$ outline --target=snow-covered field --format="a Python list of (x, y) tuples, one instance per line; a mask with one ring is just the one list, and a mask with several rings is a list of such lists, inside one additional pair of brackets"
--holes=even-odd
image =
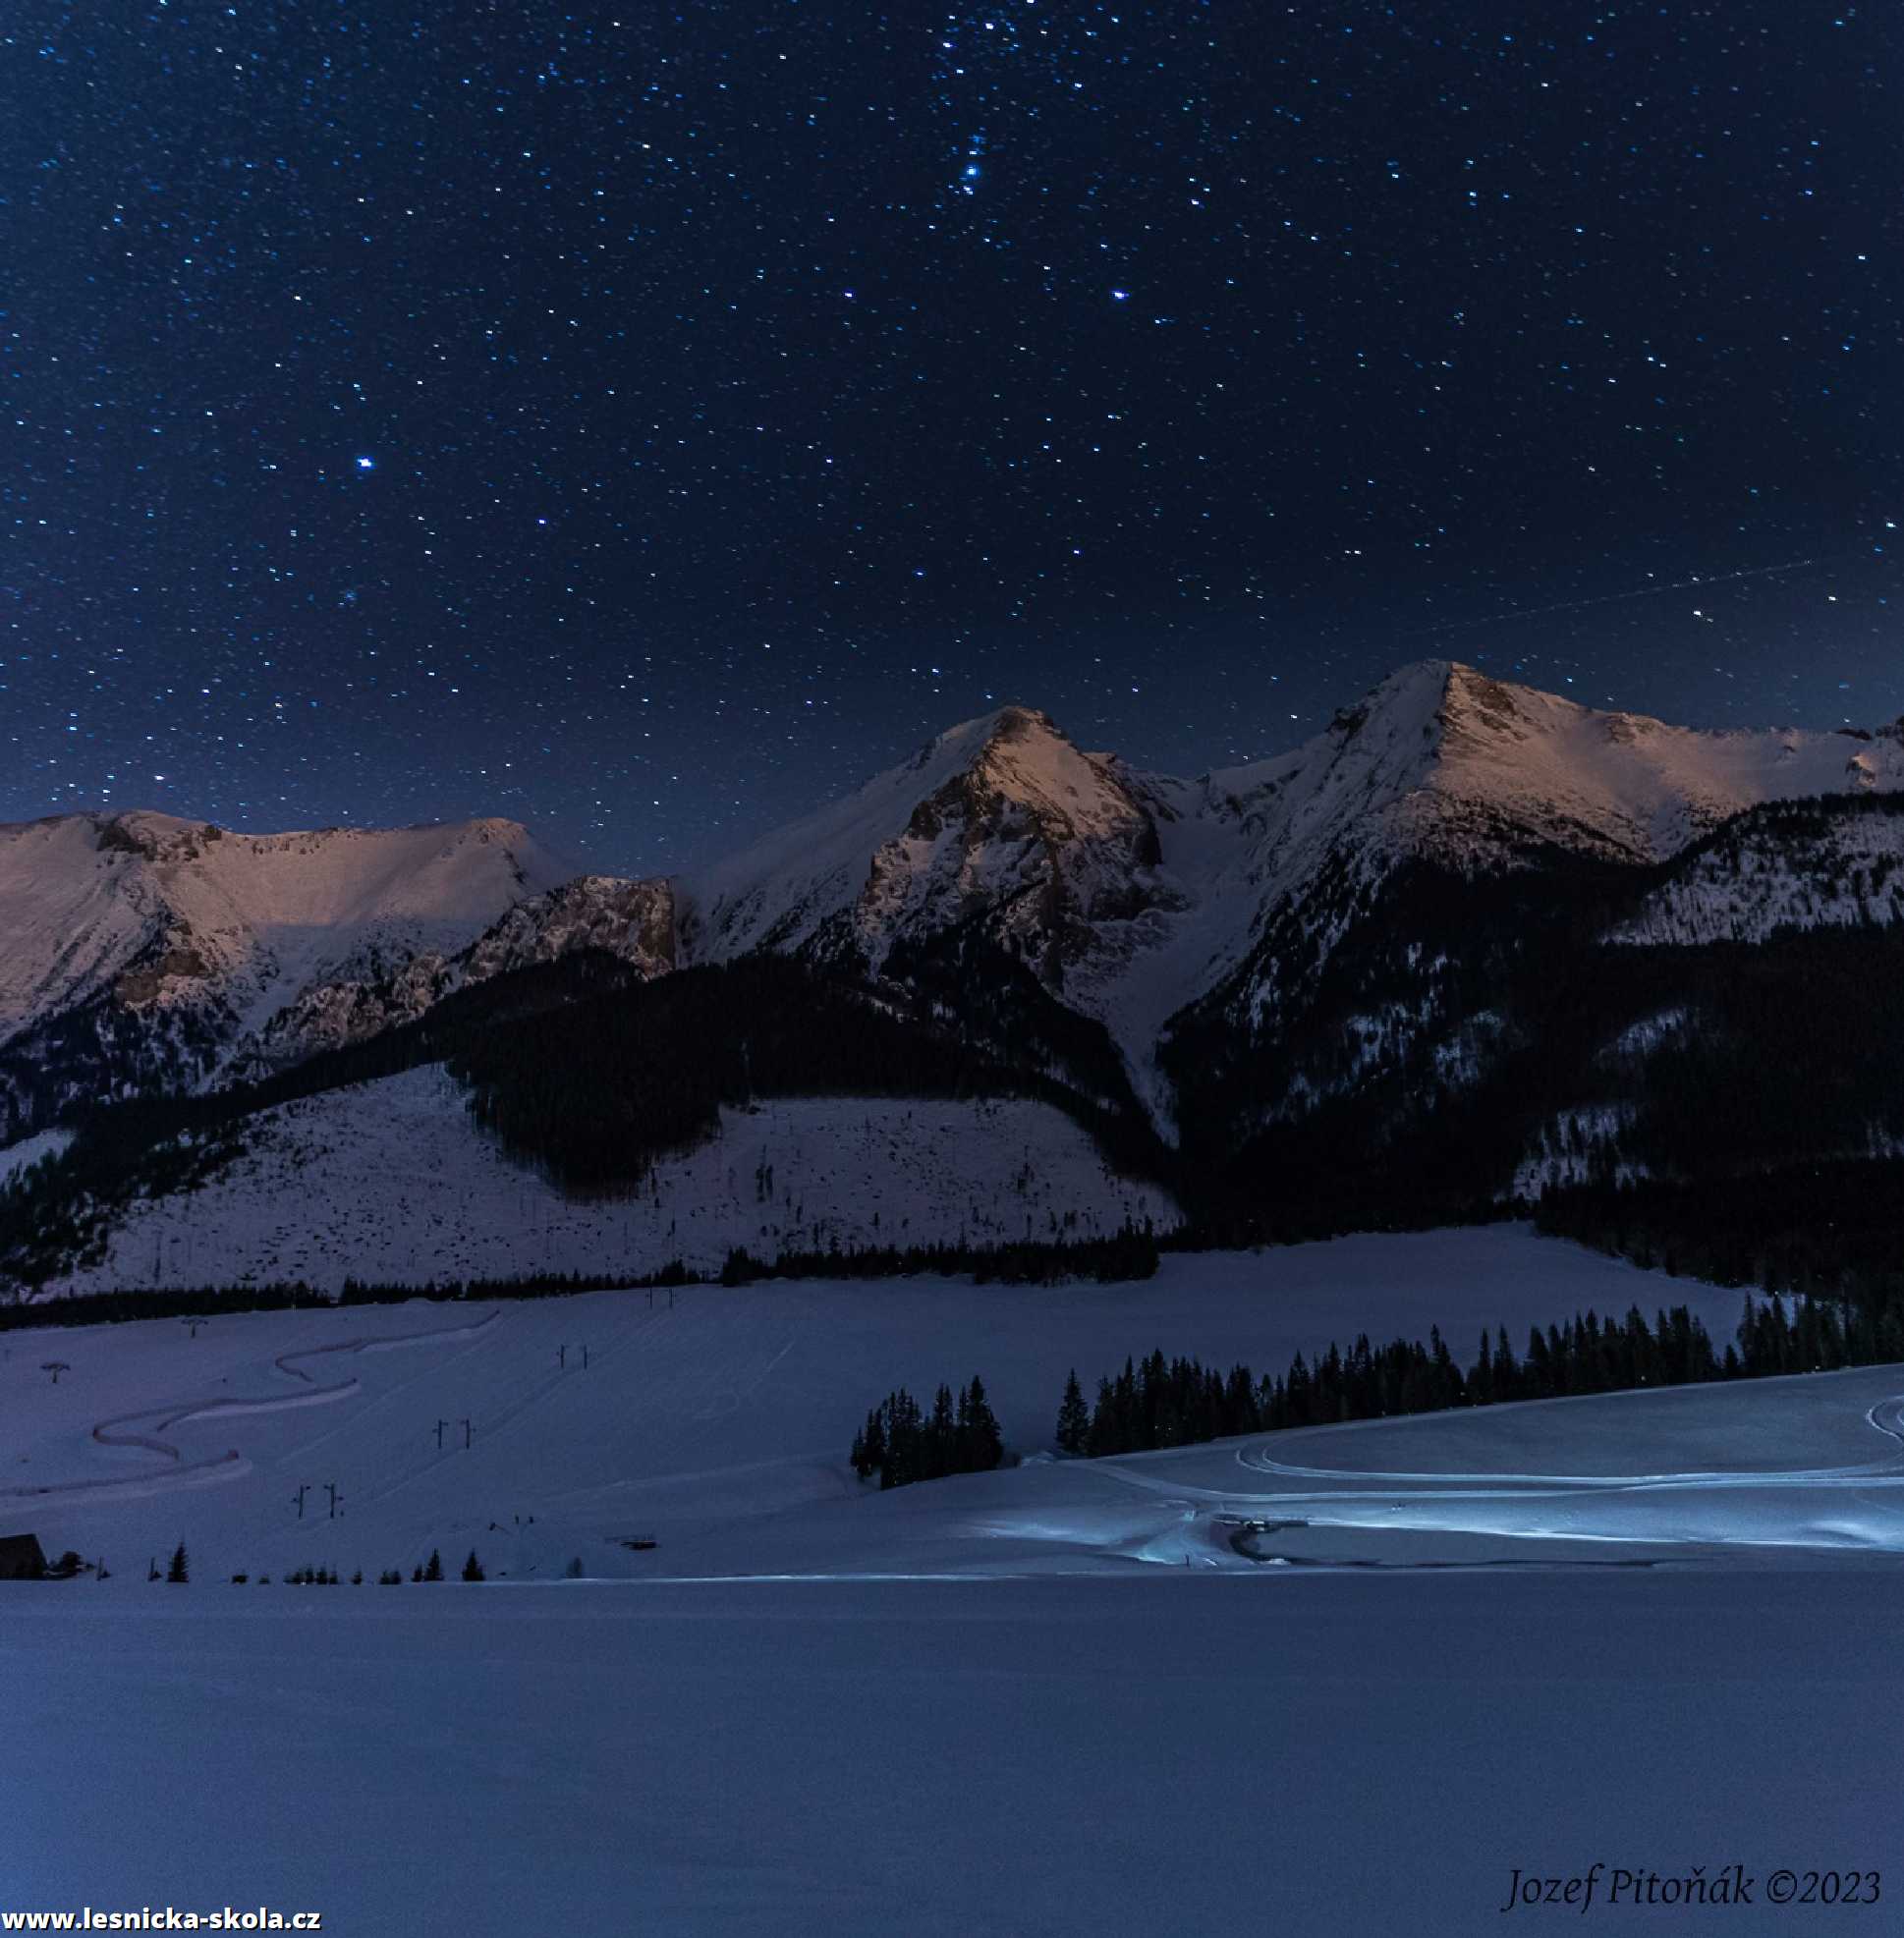
[[(426, 1303), (0, 1335), (0, 1528), (108, 1559), (112, 1579), (0, 1586), (0, 1673), (13, 1706), (0, 1740), (0, 1910), (154, 1904), (322, 1909), (327, 1931), (508, 1932), (569, 1923), (667, 1932), (1474, 1931), (1496, 1928), (1512, 1870), (1570, 1876), (1598, 1860), (1678, 1874), (1742, 1861), (1763, 1883), (1725, 1928), (1766, 1934), (1810, 1928), (1763, 1899), (1774, 1867), (1886, 1868), (1897, 1841), (1887, 1777), (1904, 1509), (1904, 1368), (1529, 1405), (1247, 1439), (1112, 1462), (1027, 1464), (880, 1495), (851, 1477), (844, 1441), (886, 1388), (984, 1376), (1014, 1451), (1043, 1447), (1067, 1368), (1086, 1380), (1152, 1348), (1272, 1368), (1331, 1338), (1443, 1330), (1465, 1359), (1480, 1330), (1688, 1300), (1721, 1338), (1740, 1301), (1505, 1227), (1171, 1259), (1149, 1284), (1038, 1290), (932, 1282), (705, 1287), (490, 1305)], [(474, 1546), (487, 1584), (373, 1586), (438, 1547), (452, 1576)], [(364, 1586), (288, 1587), (282, 1575), (306, 1563), (365, 1572)], [(191, 1585), (147, 1584), (145, 1567), (183, 1538), (195, 1561)]]
[[(1764, 1899), (1774, 1867), (1857, 1866), (1898, 1883), (1892, 1735), (1898, 1709), (1894, 1572), (1608, 1571), (1277, 1572), (1246, 1578), (1157, 1570), (1117, 1579), (324, 1589), (0, 1587), (9, 1726), (0, 1736), (2, 1907), (226, 1905), (319, 1909), (328, 1934), (461, 1933), (1033, 1934), (1273, 1932), (1294, 1938), (1454, 1937), (1516, 1929), (1714, 1929), (1771, 1938), (1818, 1929), (1891, 1930), (1889, 1910), (1776, 1910)], [(1573, 1876), (1596, 1861), (1685, 1874), (1742, 1861), (1758, 1880), (1751, 1908), (1606, 1912), (1582, 1927), (1577, 1909), (1501, 1912), (1513, 1869)]]
[[(1505, 1227), (1403, 1237), (1372, 1236), (1255, 1252), (1167, 1255), (1155, 1280), (1116, 1286), (1015, 1287), (924, 1279), (854, 1284), (784, 1282), (494, 1303), (413, 1303), (217, 1317), (195, 1329), (174, 1320), (0, 1334), (0, 1511), (36, 1528), (49, 1551), (71, 1547), (128, 1570), (183, 1537), (213, 1574), (329, 1564), (377, 1571), (475, 1543), (496, 1567), (547, 1577), (581, 1553), (590, 1573), (653, 1572), (653, 1562), (614, 1545), (617, 1537), (714, 1538), (733, 1521), (859, 1494), (843, 1457), (864, 1412), (900, 1382), (918, 1394), (981, 1375), (1014, 1452), (1047, 1447), (1066, 1373), (1075, 1365), (1085, 1385), (1154, 1349), (1269, 1371), (1360, 1331), (1424, 1337), (1437, 1323), (1465, 1362), (1485, 1327), (1508, 1322), (1520, 1344), (1529, 1325), (1691, 1299), (1717, 1339), (1737, 1321), (1740, 1299)], [(292, 1490), (337, 1483), (347, 1520), (318, 1527), (291, 1513)], [(126, 1436), (162, 1441), (178, 1458), (159, 1456)]]
[(249, 1152), (193, 1196), (136, 1203), (113, 1237), (105, 1260), (50, 1287), (53, 1291), (299, 1280), (334, 1292), (347, 1279), (413, 1284), (555, 1271), (640, 1277), (679, 1258), (696, 1270), (716, 1270), (733, 1246), (769, 1258), (781, 1250), (1098, 1236), (1149, 1219), (1162, 1231), (1179, 1222), (1175, 1204), (1157, 1187), (1113, 1175), (1083, 1131), (1053, 1107), (1032, 1102), (827, 1098), (779, 1101), (723, 1113), (721, 1135), (687, 1156), (657, 1165), (652, 1190), (638, 1198), (588, 1201), (572, 1198), (509, 1156), (468, 1117), (466, 1093), (435, 1065), (271, 1109), (248, 1123)]

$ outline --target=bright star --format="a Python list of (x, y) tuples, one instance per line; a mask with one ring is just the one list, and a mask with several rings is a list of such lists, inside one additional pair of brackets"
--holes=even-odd
[(361, 471), (369, 471), (375, 469), (375, 462), (372, 457), (365, 455), (360, 455), (355, 460), (355, 468)]

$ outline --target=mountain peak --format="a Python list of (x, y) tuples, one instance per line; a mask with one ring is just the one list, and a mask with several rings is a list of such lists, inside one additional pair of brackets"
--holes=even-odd
[(1327, 736), (1344, 745), (1373, 726), (1380, 738), (1408, 740), (1429, 736), (1456, 689), (1456, 677), (1473, 671), (1449, 660), (1428, 659), (1404, 665), (1380, 681), (1356, 703), (1339, 708), (1331, 720)]
[[(147, 809), (67, 815), (0, 828), (0, 923), (10, 938), (0, 964), (0, 1138), (79, 1096), (128, 1080), (191, 1086), (212, 1079), (274, 1015), (318, 983), (386, 970), (419, 956), (461, 950), (517, 903), (555, 887), (574, 872), (517, 823), (502, 817), (399, 829), (341, 828), (252, 835)], [(32, 1031), (87, 1005), (149, 1019), (122, 1060), (112, 1028), (85, 1032), (99, 1047), (70, 1061), (58, 1081), (40, 1077)]]
[(1563, 696), (1498, 678), (1463, 661), (1435, 658), (1409, 663), (1384, 678), (1355, 706), (1343, 709), (1335, 716), (1335, 728), (1353, 733), (1376, 719), (1392, 734), (1398, 727), (1428, 739), (1437, 735), (1503, 736), (1514, 738), (1548, 727), (1558, 718), (1592, 711)]
[(989, 716), (992, 728), (990, 738), (1012, 738), (1039, 732), (1063, 738), (1061, 731), (1043, 710), (1019, 703), (1008, 703)]
[(758, 948), (830, 950), (846, 944), (877, 963), (898, 936), (946, 928), (977, 910), (1013, 904), (1024, 949), (1055, 976), (1063, 950), (1053, 937), (1087, 911), (1139, 908), (1146, 897), (1136, 878), (1157, 861), (1157, 835), (1148, 810), (1128, 790), (1113, 761), (1082, 752), (1043, 710), (1013, 702), (941, 733), (907, 763), (694, 879), (687, 892), (698, 949), (723, 957)]
[(911, 771), (954, 771), (983, 760), (993, 748), (1029, 741), (1065, 741), (1066, 737), (1046, 712), (1012, 701), (987, 713), (955, 724), (927, 741), (908, 764)]

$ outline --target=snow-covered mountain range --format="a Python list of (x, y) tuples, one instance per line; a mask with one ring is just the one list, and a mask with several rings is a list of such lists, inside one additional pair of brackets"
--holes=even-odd
[(909, 762), (679, 887), (688, 959), (720, 959), (750, 948), (787, 949), (879, 972), (897, 945), (975, 926), (1033, 969), (1062, 1003), (1105, 1024), (1144, 1094), (1161, 1103), (1153, 1056), (1167, 1021), (1240, 977), (1227, 998), (1256, 1021), (1282, 1000), (1289, 975), (1315, 976), (1352, 914), (1404, 862), (1425, 860), (1467, 876), (1526, 867), (1553, 850), (1635, 868), (1664, 861), (1741, 811), (1770, 801), (1904, 788), (1904, 725), (1870, 733), (1696, 731), (1503, 684), (1456, 662), (1428, 661), (1400, 670), (1305, 746), (1283, 756), (1188, 780), (1133, 770), (1112, 754), (1081, 752), (1045, 714), (1015, 706), (949, 730)]
[(343, 829), (251, 836), (152, 812), (56, 817), (0, 829), (0, 1143), (77, 1104), (134, 1089), (179, 1089), (216, 1083), (268, 1038), (282, 1014), (324, 984), (396, 974), (428, 953), (455, 954), (520, 902), (554, 889), (574, 872), (518, 823), (496, 819), (385, 831)]
[[(442, 1185), (512, 1159), (540, 1170), (543, 1192), (636, 1190), (646, 1218), (577, 1213), (575, 1244), (648, 1270), (691, 1247), (892, 1243), (887, 1203), (908, 1243), (992, 1239), (985, 1167), (947, 1129), (975, 1099), (1016, 1100), (1013, 1238), (1109, 1232), (1122, 1216), (1287, 1236), (1474, 1215), (1547, 1190), (1879, 1155), (1904, 1145), (1904, 1029), (1884, 1001), (1904, 934), (1904, 729), (1707, 733), (1585, 707), (1443, 661), (1405, 667), (1292, 753), (1185, 781), (1079, 748), (1046, 714), (1014, 705), (942, 733), (910, 761), (703, 872), (640, 881), (573, 873), (516, 823), (252, 836), (156, 815), (70, 816), (0, 830), (0, 1152), (58, 1158), (71, 1207), (41, 1201), (7, 1244), (33, 1281), (96, 1284), (137, 1269), (175, 1281), (222, 1189), (245, 1240), (209, 1249), (232, 1273), (323, 1254), (327, 1270), (427, 1278), (484, 1191)], [(389, 1199), (352, 1187), (341, 1220), (311, 1222), (299, 1191), (336, 1153), (389, 1147), (388, 1102), (418, 1096), (399, 1144), (450, 1153)], [(67, 1133), (98, 1099), (213, 1093), (262, 1081), (154, 1134), (172, 1154), (142, 1182), (143, 1131), (106, 1155)], [(893, 1122), (881, 1181), (800, 1141), (807, 1098), (929, 1101), (844, 1106), (853, 1125)], [(740, 1125), (782, 1169), (777, 1191), (735, 1161)], [(308, 1108), (322, 1135), (275, 1167), (266, 1158)]]
[[(153, 813), (65, 815), (0, 831), (0, 1145), (103, 1093), (207, 1087), (414, 1020), (454, 989), (584, 947), (609, 950), (645, 976), (768, 949), (877, 979), (900, 953), (975, 937), (1027, 969), (1058, 1004), (1106, 1025), (1143, 1096), (1167, 1109), (1155, 1052), (1170, 1019), (1213, 1003), (1254, 1030), (1272, 1023), (1388, 878), (1408, 861), (1428, 861), (1466, 877), (1529, 868), (1555, 853), (1636, 869), (1666, 861), (1743, 811), (1770, 802), (1904, 788), (1904, 730), (1703, 732), (1593, 709), (1442, 660), (1404, 667), (1296, 751), (1191, 780), (1136, 771), (1113, 754), (1080, 750), (1045, 714), (1016, 705), (947, 730), (909, 761), (701, 873), (660, 882), (577, 875), (516, 822), (250, 836)], [(1891, 871), (1904, 824), (1889, 816), (1814, 837), (1799, 855), (1768, 825), (1740, 848), (1708, 845), (1685, 876), (1659, 885), (1623, 937), (1764, 934), (1775, 922), (1889, 919), (1904, 882)], [(1863, 862), (1819, 881), (1820, 845), (1858, 847)]]

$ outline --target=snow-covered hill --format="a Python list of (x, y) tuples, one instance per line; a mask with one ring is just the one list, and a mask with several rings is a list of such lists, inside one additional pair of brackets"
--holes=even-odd
[(470, 1118), (467, 1093), (434, 1066), (272, 1108), (245, 1122), (246, 1153), (192, 1194), (137, 1202), (113, 1229), (103, 1257), (46, 1292), (300, 1280), (334, 1293), (346, 1280), (410, 1284), (555, 1272), (640, 1277), (679, 1259), (698, 1272), (716, 1272), (733, 1246), (769, 1260), (781, 1251), (1106, 1237), (1127, 1222), (1171, 1228), (1180, 1216), (1165, 1191), (1112, 1174), (1082, 1131), (1051, 1106), (1022, 1101), (790, 1100), (722, 1112), (720, 1135), (685, 1157), (660, 1162), (638, 1196), (573, 1197), (510, 1159)]
[(393, 974), (420, 955), (458, 952), (517, 903), (549, 890), (573, 873), (518, 823), (488, 818), (453, 826), (249, 835), (152, 813), (68, 816), (0, 828), (0, 1143), (24, 1133), (71, 1101), (122, 1087), (191, 1087), (212, 1081), (266, 1030), (276, 1015), (319, 983)]

